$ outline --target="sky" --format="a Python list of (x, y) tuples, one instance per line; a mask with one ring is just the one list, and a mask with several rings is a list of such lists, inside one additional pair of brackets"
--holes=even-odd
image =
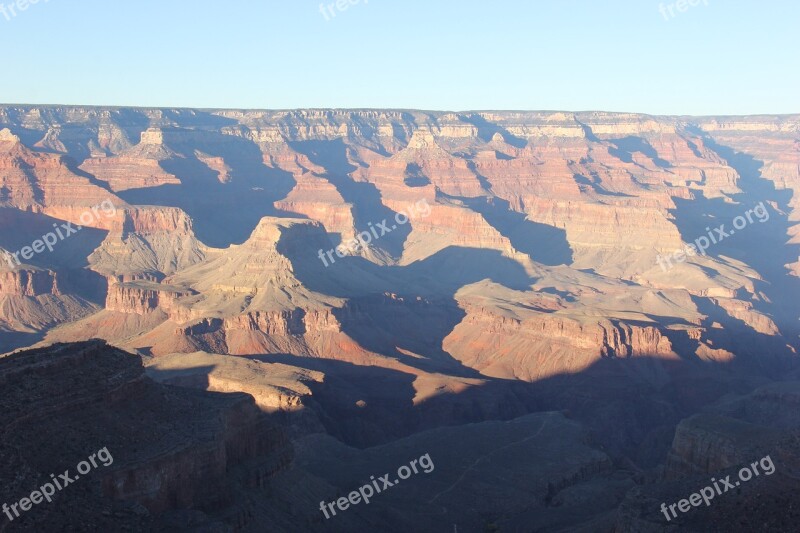
[(800, 113), (800, 42), (797, 37), (800, 3), (795, 0), (387, 0), (338, 0), (326, 0), (325, 5), (316, 0), (40, 0), (21, 12), (13, 0), (0, 0), (0, 47), (4, 52), (0, 69), (0, 103), (280, 109), (297, 108), (394, 108), (459, 111), (476, 110), (592, 110), (694, 115)]

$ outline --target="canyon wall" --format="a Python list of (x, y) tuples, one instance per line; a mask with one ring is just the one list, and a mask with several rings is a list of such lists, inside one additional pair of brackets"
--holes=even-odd
[[(107, 201), (114, 214), (96, 217), (80, 234), (21, 264), (2, 265), (2, 293), (21, 301), (0, 311), (2, 349), (21, 346), (20, 333), (49, 342), (97, 336), (131, 349), (158, 355), (201, 350), (242, 355), (285, 353), (409, 366), (406, 349), (445, 373), (463, 364), (487, 376), (530, 380), (587, 367), (599, 359), (647, 356), (733, 361), (759, 366), (758, 347), (767, 338), (772, 350), (796, 354), (800, 309), (789, 295), (798, 288), (797, 259), (800, 118), (793, 116), (721, 117), (660, 117), (616, 113), (478, 112), (451, 113), (367, 110), (215, 111), (0, 105), (0, 223), (7, 228), (0, 246), (13, 253), (63, 221), (80, 224), (82, 211)], [(106, 280), (101, 294), (75, 283), (65, 290), (46, 280), (66, 269), (85, 269)], [(713, 244), (714, 229), (761, 205), (764, 210), (737, 232)], [(388, 323), (378, 313), (412, 313), (418, 299), (438, 302), (424, 310), (422, 320)], [(30, 299), (47, 297), (87, 303), (71, 317)], [(345, 317), (356, 306), (381, 324), (370, 334)], [(407, 303), (384, 310), (369, 298), (390, 293)], [(697, 239), (709, 241), (707, 254), (684, 253)]]

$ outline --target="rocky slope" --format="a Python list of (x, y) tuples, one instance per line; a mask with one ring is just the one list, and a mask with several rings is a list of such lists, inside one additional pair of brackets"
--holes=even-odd
[[(791, 531), (800, 513), (796, 496), (800, 483), (797, 474), (800, 467), (800, 426), (796, 410), (800, 384), (790, 381), (761, 387), (749, 394), (729, 397), (708, 408), (702, 413), (682, 421), (678, 426), (665, 468), (654, 482), (635, 489), (628, 494), (617, 515), (616, 531), (661, 531), (667, 522), (660, 510), (661, 503), (671, 504), (685, 498), (709, 485), (711, 480), (725, 479), (728, 474), (735, 487), (730, 493), (726, 490), (708, 506), (702, 505), (669, 521), (672, 527), (685, 531)], [(752, 463), (762, 466), (758, 475), (739, 475), (743, 467), (753, 471)]]
[[(50, 480), (49, 474), (69, 470), (76, 479), (75, 486), (67, 486), (57, 493), (52, 504), (40, 506), (3, 525), (11, 531), (71, 529), (121, 530), (125, 527), (141, 530), (154, 530), (191, 519), (197, 526), (203, 521), (218, 528), (247, 522), (248, 506), (237, 497), (243, 487), (265, 487), (273, 474), (289, 466), (293, 452), (283, 432), (266, 420), (249, 395), (221, 395), (160, 386), (146, 377), (140, 359), (97, 341), (74, 345), (58, 345), (48, 349), (23, 352), (0, 359), (0, 382), (3, 388), (2, 403), (2, 502), (15, 502)], [(76, 465), (98, 449), (106, 449), (110, 457), (99, 456), (104, 462), (77, 481)]]

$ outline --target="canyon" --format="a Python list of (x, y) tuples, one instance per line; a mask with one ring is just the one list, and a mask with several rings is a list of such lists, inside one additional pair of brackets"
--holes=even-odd
[[(659, 504), (687, 497), (712, 476), (772, 452), (777, 474), (754, 485), (744, 502), (730, 498), (679, 520), (687, 531), (708, 531), (742, 519), (735, 502), (753, 508), (748, 519), (788, 528), (794, 515), (778, 505), (796, 485), (798, 419), (791, 413), (800, 387), (800, 115), (693, 117), (594, 112), (437, 112), (402, 110), (209, 110), (0, 105), (0, 257), (21, 251), (61, 223), (83, 229), (19, 264), (0, 260), (0, 354), (0, 382), (40, 376), (35, 401), (19, 398), (6, 416), (34, 432), (20, 405), (27, 401), (52, 421), (50, 399), (73, 373), (79, 391), (132, 418), (142, 405), (137, 431), (153, 428), (152, 441), (136, 448), (86, 496), (86, 510), (128, 502), (120, 515), (132, 528), (200, 525), (253, 531), (268, 521), (275, 531), (443, 531), (466, 531), (661, 531)], [(316, 507), (426, 452), (437, 462), (435, 473), (406, 481), (393, 493), (327, 521)], [(768, 215), (664, 269), (659, 261), (762, 204)], [(393, 230), (326, 263), (318, 256), (384, 224)], [(201, 463), (216, 496), (179, 488), (176, 481)], [(181, 452), (155, 437), (169, 423), (189, 425)], [(98, 435), (109, 417), (90, 420), (75, 400), (62, 409)], [(4, 479), (18, 467), (30, 472), (35, 459), (17, 457), (3, 467)], [(92, 374), (120, 378), (119, 389), (99, 388)], [(82, 214), (102, 204), (115, 207), (88, 222)], [(214, 413), (206, 418), (186, 410), (193, 404)], [(395, 224), (400, 213), (411, 214), (407, 224)], [(17, 442), (8, 429), (3, 446)], [(161, 492), (150, 490), (158, 474)]]

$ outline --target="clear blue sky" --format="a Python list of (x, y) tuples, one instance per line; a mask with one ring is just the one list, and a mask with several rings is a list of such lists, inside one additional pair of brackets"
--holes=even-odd
[(800, 113), (799, 2), (795, 0), (703, 0), (667, 21), (659, 11), (660, 0), (363, 0), (326, 21), (318, 0), (48, 0), (42, 0), (9, 20), (0, 13), (1, 102), (241, 108), (378, 107), (450, 110), (493, 109), (634, 111), (657, 114), (715, 114)]

